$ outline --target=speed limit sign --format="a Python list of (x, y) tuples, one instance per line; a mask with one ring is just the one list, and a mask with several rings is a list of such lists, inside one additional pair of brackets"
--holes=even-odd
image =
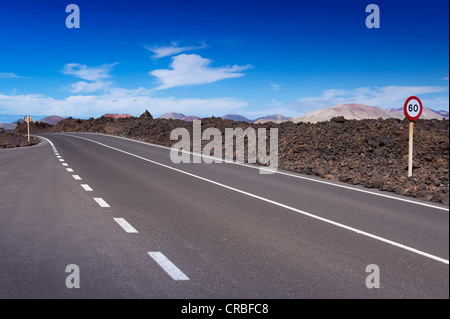
[(421, 100), (415, 96), (411, 96), (405, 101), (404, 108), (404, 113), (407, 118), (412, 121), (414, 121), (418, 119), (422, 114), (423, 110), (423, 106)]
[(409, 144), (408, 167), (408, 177), (411, 177), (413, 172), (413, 138), (414, 122), (421, 117), (423, 110), (423, 106), (421, 100), (415, 96), (411, 96), (405, 101), (404, 108), (404, 113), (406, 117), (410, 120), (409, 127)]

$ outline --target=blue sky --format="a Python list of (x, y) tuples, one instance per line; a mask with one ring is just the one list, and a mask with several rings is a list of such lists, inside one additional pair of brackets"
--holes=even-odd
[[(256, 1), (251, 0), (165, 1), (115, 1), (56, 0), (30, 1), (16, 0), (0, 2), (0, 120), (8, 114), (56, 115), (86, 118), (99, 116), (107, 112), (139, 115), (147, 108), (155, 117), (167, 112), (179, 112), (189, 115), (206, 116), (236, 113), (252, 118), (279, 113), (287, 116), (296, 117), (324, 107), (353, 102), (379, 106), (383, 108), (400, 107), (408, 96), (417, 94), (428, 108), (448, 110), (449, 42), (449, 4), (447, 0), (412, 1), (400, 0)], [(80, 29), (68, 29), (65, 24), (67, 4), (76, 3), (80, 9)], [(372, 3), (379, 5), (381, 29), (366, 28), (366, 6)]]

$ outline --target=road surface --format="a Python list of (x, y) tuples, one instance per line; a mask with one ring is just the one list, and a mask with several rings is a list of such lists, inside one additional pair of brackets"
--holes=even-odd
[[(259, 174), (259, 170), (253, 166), (228, 163), (175, 164), (171, 162), (168, 148), (112, 136), (83, 133), (43, 134), (41, 143), (32, 147), (0, 150), (0, 298), (244, 298), (254, 299), (351, 298), (449, 298), (449, 207), (286, 172), (269, 175)], [(65, 268), (75, 264), (79, 270), (79, 288), (68, 288), (67, 283), (76, 283), (75, 272)]]

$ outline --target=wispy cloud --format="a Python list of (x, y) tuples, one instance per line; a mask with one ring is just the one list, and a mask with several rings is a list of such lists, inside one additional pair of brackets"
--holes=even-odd
[(5, 73), (0, 73), (0, 78), (28, 78), (30, 77), (21, 76), (14, 73), (7, 72)]
[[(385, 108), (397, 108), (403, 105), (406, 98), (413, 95), (420, 96), (435, 93), (441, 93), (449, 91), (447, 87), (437, 86), (387, 86), (383, 87), (366, 87), (348, 90), (336, 89), (332, 89), (323, 91), (321, 96), (314, 96), (301, 98), (290, 105), (297, 111), (310, 112), (319, 109), (332, 107), (339, 104), (348, 103), (358, 103)], [(438, 108), (443, 108), (448, 109), (448, 98), (437, 97), (429, 98), (422, 98), (425, 107)]]
[(72, 92), (73, 93), (92, 93), (101, 90), (105, 90), (109, 88), (112, 84), (112, 82), (106, 81), (100, 81), (90, 82), (81, 81), (70, 84), (66, 87), (68, 91)]
[(118, 64), (118, 62), (111, 64), (107, 64), (99, 66), (90, 67), (76, 63), (69, 63), (64, 66), (63, 73), (68, 75), (72, 75), (85, 80), (72, 83), (65, 87), (69, 91), (73, 93), (92, 93), (101, 90), (106, 90), (111, 86), (112, 82), (103, 80), (111, 77), (110, 73), (113, 67)]
[(449, 78), (448, 76), (441, 79), (442, 80), (447, 80), (448, 82)]
[(155, 46), (151, 47), (145, 46), (146, 49), (154, 53), (152, 57), (153, 59), (157, 59), (161, 58), (175, 55), (183, 52), (202, 49), (207, 47), (206, 43), (202, 42), (198, 45), (194, 46), (180, 46), (180, 42), (172, 42), (171, 45), (165, 46)]
[(195, 54), (182, 54), (172, 58), (171, 69), (163, 69), (155, 70), (150, 72), (151, 75), (157, 77), (162, 84), (155, 90), (161, 90), (181, 86), (186, 86), (206, 84), (229, 78), (236, 78), (244, 76), (244, 73), (238, 73), (252, 67), (251, 65), (243, 66), (236, 66), (238, 65), (215, 68), (208, 67), (212, 61)]
[(64, 66), (63, 73), (69, 75), (73, 75), (79, 78), (86, 80), (92, 81), (96, 81), (100, 79), (110, 78), (110, 72), (114, 66), (118, 64), (118, 62), (111, 64), (107, 64), (99, 66), (91, 67), (84, 65), (76, 63), (69, 63)]

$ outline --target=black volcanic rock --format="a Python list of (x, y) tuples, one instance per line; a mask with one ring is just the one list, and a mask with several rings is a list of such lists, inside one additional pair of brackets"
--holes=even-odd
[[(280, 169), (311, 175), (354, 185), (358, 185), (441, 203), (448, 205), (449, 199), (449, 120), (419, 120), (415, 122), (414, 143), (414, 172), (411, 178), (407, 178), (408, 144), (408, 120), (392, 119), (345, 120), (336, 117), (331, 121), (313, 124), (287, 122), (280, 124), (271, 123), (257, 124), (213, 118), (202, 118), (202, 130), (209, 128), (218, 128), (224, 137), (225, 128), (278, 128), (279, 164)], [(38, 126), (32, 122), (31, 132), (93, 132), (117, 135), (168, 146), (174, 145), (177, 141), (170, 140), (170, 132), (176, 128), (185, 128), (192, 134), (193, 123), (181, 120), (141, 118), (132, 118), (115, 120), (106, 118), (83, 120), (77, 120), (69, 118), (61, 121), (54, 126)], [(19, 133), (26, 133), (26, 125), (19, 125), (15, 130)], [(205, 146), (210, 141), (202, 141)]]
[(41, 140), (35, 137), (30, 137), (30, 142), (28, 142), (28, 138), (26, 135), (14, 133), (12, 132), (5, 132), (0, 130), (0, 149), (11, 148), (30, 146), (38, 144)]
[(142, 119), (146, 118), (149, 119), (153, 119), (153, 117), (147, 109), (143, 114), (140, 115), (141, 120)]

